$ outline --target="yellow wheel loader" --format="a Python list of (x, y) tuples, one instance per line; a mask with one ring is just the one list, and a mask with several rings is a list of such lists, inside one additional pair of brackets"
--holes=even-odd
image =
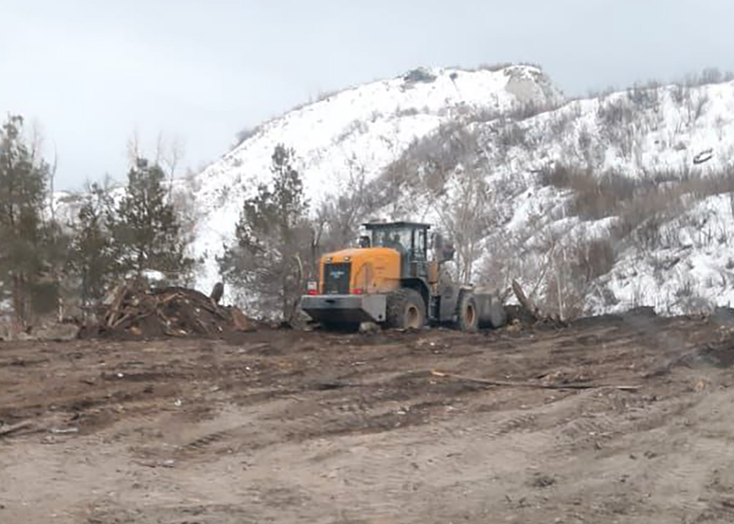
[(409, 222), (371, 222), (363, 225), (368, 235), (360, 237), (360, 246), (326, 254), (319, 261), (319, 280), (308, 283), (307, 294), (302, 297), (301, 308), (312, 318), (328, 328), (354, 328), (365, 322), (373, 322), (387, 327), (401, 329), (419, 329), (426, 325), (450, 324), (464, 331), (473, 332), (482, 327), (500, 328), (506, 321), (504, 309), (496, 296), (469, 285), (460, 285), (451, 281), (441, 269), (443, 263), (453, 259), (454, 250), (437, 234), (431, 238), (433, 256), (429, 257), (429, 224)]

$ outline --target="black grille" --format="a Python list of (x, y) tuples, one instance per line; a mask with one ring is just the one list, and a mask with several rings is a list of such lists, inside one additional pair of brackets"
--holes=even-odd
[(351, 263), (327, 263), (324, 267), (324, 294), (349, 294), (350, 275)]

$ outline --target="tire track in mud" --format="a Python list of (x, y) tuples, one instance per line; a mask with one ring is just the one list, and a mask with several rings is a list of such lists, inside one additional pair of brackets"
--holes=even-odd
[(722, 431), (717, 435), (709, 428), (722, 420), (721, 414), (728, 412), (732, 399), (732, 394), (728, 392), (715, 393), (691, 394), (692, 399), (683, 402), (659, 429), (676, 437), (660, 440), (644, 471), (645, 482), (654, 493), (665, 493), (674, 490), (680, 494), (674, 503), (665, 502), (686, 521), (694, 522), (703, 521), (710, 517), (723, 519), (727, 522), (734, 520), (729, 517), (734, 511), (734, 501), (722, 494), (730, 495), (733, 485), (726, 486), (722, 493), (715, 484), (719, 471), (734, 471), (734, 449), (731, 445), (731, 431)]
[(263, 423), (277, 426), (276, 431), (287, 436), (289, 440), (299, 441), (343, 435), (376, 433), (428, 423), (444, 415), (447, 408), (459, 399), (470, 397), (472, 393), (481, 392), (484, 388), (469, 384), (443, 383), (431, 385), (426, 380), (427, 372), (378, 372), (367, 375), (361, 374), (359, 382), (350, 382), (344, 379), (317, 381), (292, 395), (290, 402), (264, 416)]
[(237, 429), (225, 430), (206, 434), (194, 440), (187, 443), (179, 450), (179, 454), (185, 455), (189, 452), (199, 452), (206, 451), (206, 449), (227, 439), (234, 437), (237, 433)]
[(219, 415), (212, 417), (212, 426), (226, 426), (226, 429), (216, 430), (199, 435), (177, 446), (176, 455), (181, 458), (194, 459), (198, 456), (236, 452), (245, 449), (254, 450), (277, 443), (309, 441), (313, 439), (383, 432), (428, 423), (432, 411), (441, 410), (445, 402), (438, 394), (436, 401), (426, 400), (410, 391), (401, 391), (395, 387), (383, 387), (379, 384), (355, 388), (355, 393), (345, 397), (342, 390), (335, 392), (296, 392), (279, 398), (280, 407), (272, 406), (273, 396), (265, 394), (261, 401), (247, 406), (232, 406)]
[[(687, 395), (680, 393), (673, 398), (616, 412), (605, 411), (588, 413), (557, 425), (552, 431), (555, 442), (553, 453), (547, 457), (563, 466), (563, 457), (583, 457), (589, 464), (586, 473), (595, 478), (605, 478), (610, 473), (602, 473), (616, 461), (620, 481), (631, 487), (631, 491), (648, 495), (630, 499), (620, 506), (600, 507), (595, 510), (605, 514), (610, 510), (621, 511), (629, 517), (647, 515), (667, 515), (671, 521), (698, 522), (697, 516), (724, 514), (728, 515), (727, 500), (721, 501), (721, 496), (713, 496), (713, 510), (700, 498), (708, 492), (703, 488), (715, 465), (734, 464), (734, 451), (725, 439), (706, 439), (699, 436), (699, 425), (690, 421), (691, 415), (702, 416), (702, 397), (691, 394)], [(679, 494), (672, 504), (668, 495), (671, 491)], [(611, 484), (607, 489), (615, 489)]]
[[(150, 460), (133, 461), (136, 466), (158, 466), (169, 457), (177, 460), (172, 470), (143, 469), (147, 481), (173, 504), (168, 506), (154, 500), (138, 513), (127, 508), (94, 514), (97, 523), (122, 522), (296, 522), (300, 519), (322, 522), (500, 522), (514, 516), (529, 524), (554, 521), (555, 516), (578, 522), (656, 522), (654, 511), (674, 522), (710, 518), (725, 522), (730, 515), (727, 498), (734, 481), (713, 472), (713, 461), (724, 468), (732, 467), (732, 457), (722, 443), (733, 434), (722, 425), (710, 426), (714, 407), (727, 414), (725, 401), (699, 406), (701, 397), (683, 392), (686, 371), (642, 384), (664, 399), (645, 401), (642, 393), (588, 392), (551, 392), (487, 387), (432, 379), (425, 369), (452, 369), (472, 376), (534, 381), (541, 374), (582, 366), (598, 368), (604, 382), (638, 376), (659, 348), (644, 348), (637, 334), (604, 335), (588, 330), (499, 338), (432, 333), (368, 339), (275, 334), (264, 346), (202, 348), (193, 342), (184, 348), (162, 344), (161, 351), (147, 352), (136, 345), (120, 346), (116, 362), (107, 351), (89, 363), (89, 370), (104, 358), (110, 373), (124, 372), (125, 379), (110, 378), (130, 394), (146, 393), (137, 399), (120, 394), (105, 398), (110, 412), (122, 408), (112, 427), (99, 432), (100, 445), (113, 445)], [(75, 390), (66, 381), (88, 377), (88, 370), (62, 369), (69, 377), (55, 379), (52, 392), (65, 391), (82, 400), (101, 398), (103, 381)], [(222, 503), (185, 507), (183, 497), (205, 500), (221, 487), (224, 494), (231, 485), (232, 496), (212, 497)], [(87, 472), (70, 459), (68, 479), (86, 478)], [(540, 487), (533, 484), (535, 473), (547, 473), (556, 484)], [(116, 477), (113, 466), (102, 489), (112, 491)], [(77, 492), (74, 499), (94, 503), (98, 499)], [(646, 481), (652, 492), (651, 502), (642, 501)], [(153, 393), (143, 392), (146, 385), (153, 384)], [(643, 456), (648, 446), (657, 455)], [(478, 517), (489, 506), (490, 516)], [(173, 387), (164, 391), (161, 380)], [(237, 505), (225, 505), (238, 497)]]
[[(518, 457), (518, 472), (521, 476), (549, 464), (567, 464), (569, 459), (575, 462), (579, 451), (589, 450), (593, 453), (601, 453), (620, 436), (647, 432), (664, 426), (673, 414), (694, 408), (696, 401), (689, 401), (675, 409), (677, 404), (662, 402), (658, 405), (627, 408), (623, 406), (609, 413), (605, 413), (605, 407), (619, 399), (593, 398), (594, 393), (572, 394), (559, 400), (551, 406), (545, 405), (536, 406), (525, 412), (508, 415), (499, 413), (462, 428), (443, 428), (430, 434), (430, 440), (459, 443), (465, 458), (458, 470), (449, 466), (456, 461), (452, 459), (439, 460), (440, 466), (450, 472), (455, 471), (462, 473), (471, 481), (471, 462), (486, 460), (495, 452)], [(639, 503), (619, 500), (610, 506), (599, 507), (599, 511), (607, 515), (619, 512), (641, 516), (649, 513), (649, 509)], [(694, 463), (692, 468), (680, 468), (680, 477), (701, 475)], [(367, 472), (365, 478), (380, 479), (380, 468), (371, 473)], [(700, 504), (683, 507), (688, 512), (702, 509)], [(392, 478), (392, 483), (399, 484), (404, 478)]]
[[(522, 412), (483, 414), (482, 419), (477, 421), (473, 412), (465, 410), (438, 427), (433, 427), (427, 432), (415, 427), (391, 433), (388, 442), (379, 441), (355, 456), (351, 454), (345, 475), (349, 475), (351, 485), (357, 487), (359, 492), (379, 492), (382, 502), (379, 508), (367, 507), (359, 514), (370, 519), (397, 518), (404, 523), (406, 505), (411, 507), (434, 508), (430, 513), (436, 518), (439, 514), (448, 515), (445, 521), (452, 521), (458, 509), (446, 504), (444, 500), (466, 500), (481, 506), (491, 505), (491, 499), (483, 500), (472, 495), (467, 499), (469, 493), (481, 493), (483, 489), (491, 490), (499, 475), (514, 470), (518, 483), (523, 483), (526, 473), (536, 465), (532, 453), (542, 453), (552, 440), (551, 434), (534, 429), (539, 414)], [(494, 500), (499, 503), (506, 504), (505, 500)], [(426, 522), (418, 519), (407, 522)]]
[(131, 509), (124, 507), (120, 507), (119, 503), (101, 501), (84, 520), (85, 524), (126, 524), (131, 523), (150, 524), (164, 522), (188, 523), (192, 524), (196, 523), (241, 524), (255, 524), (262, 521), (253, 515), (251, 511), (239, 505), (204, 504), (188, 505), (159, 505), (149, 504), (143, 509)]

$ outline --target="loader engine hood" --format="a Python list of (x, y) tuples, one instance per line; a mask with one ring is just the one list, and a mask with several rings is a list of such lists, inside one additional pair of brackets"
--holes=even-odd
[(400, 275), (400, 254), (397, 250), (381, 247), (370, 248), (351, 248), (329, 253), (321, 257), (320, 266), (319, 292), (324, 295), (345, 294), (361, 294), (384, 293), (398, 288)]

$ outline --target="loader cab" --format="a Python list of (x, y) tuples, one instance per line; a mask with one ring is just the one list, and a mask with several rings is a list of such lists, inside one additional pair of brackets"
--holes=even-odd
[(373, 222), (364, 224), (371, 247), (382, 247), (396, 250), (401, 256), (401, 276), (406, 277), (426, 277), (426, 265), (428, 261), (428, 232), (430, 225), (421, 223), (407, 222)]

